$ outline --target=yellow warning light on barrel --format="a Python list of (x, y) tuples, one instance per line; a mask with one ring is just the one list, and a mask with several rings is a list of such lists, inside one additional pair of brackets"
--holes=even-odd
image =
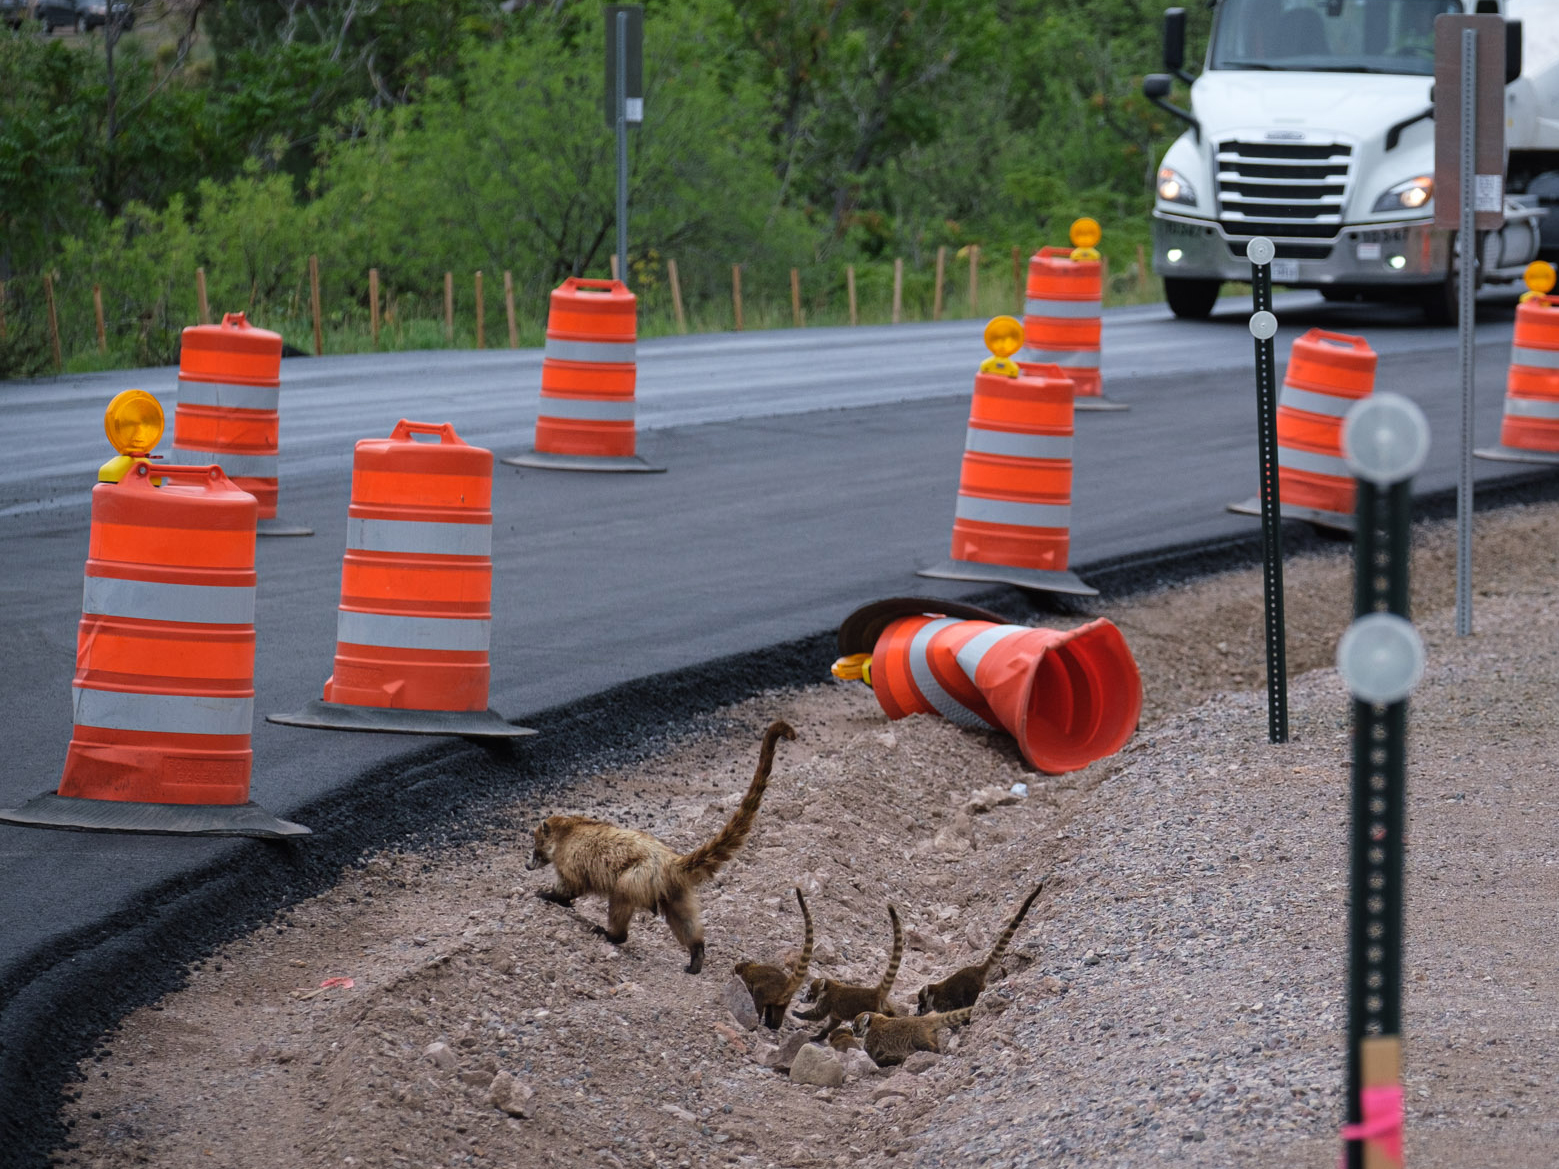
[(1091, 248), (1096, 247), (1102, 237), (1102, 231), (1098, 222), (1090, 217), (1082, 217), (1072, 223), (1069, 232), (1069, 239), (1073, 246), (1079, 248)]
[(1553, 264), (1543, 261), (1534, 261), (1526, 267), (1523, 277), (1525, 283), (1532, 292), (1543, 294), (1551, 292), (1559, 281), (1559, 274)]
[(1017, 378), (1022, 371), (1012, 357), (1024, 344), (1023, 326), (1015, 317), (1003, 315), (992, 319), (984, 329), (984, 342), (993, 355), (980, 365), (980, 372)]
[(117, 394), (108, 405), (104, 418), (105, 433), (112, 446), (123, 455), (147, 455), (155, 448), (164, 431), (164, 414), (156, 398), (142, 390), (132, 389)]

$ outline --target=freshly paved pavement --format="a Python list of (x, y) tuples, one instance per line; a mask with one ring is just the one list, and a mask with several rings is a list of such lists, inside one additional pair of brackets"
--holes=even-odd
[[(492, 706), (512, 719), (598, 693), (614, 685), (819, 633), (865, 599), (908, 592), (958, 596), (968, 589), (914, 577), (914, 569), (945, 558), (973, 368), (983, 354), (976, 321), (907, 326), (666, 338), (640, 344), (640, 452), (670, 468), (665, 475), (585, 475), (496, 468)], [(315, 538), (260, 541), (254, 799), (284, 816), (425, 744), (396, 736), (339, 734), (273, 726), (258, 717), (315, 699), (330, 668), (353, 439), (386, 434), (399, 416), (453, 422), (464, 438), (508, 456), (527, 444), (535, 418), (540, 351), (492, 351), (288, 359), (283, 365), (281, 518), (314, 526)], [(1252, 530), (1256, 521), (1224, 512), (1224, 504), (1254, 495), (1256, 468), (1248, 305), (1226, 300), (1210, 323), (1172, 322), (1161, 305), (1107, 313), (1105, 388), (1130, 411), (1077, 415), (1073, 566)], [(175, 371), (164, 368), (0, 385), (12, 455), (0, 467), (0, 644), (4, 736), (0, 807), (55, 787), (71, 732), (69, 692), (88, 522), (87, 489), (107, 451), (100, 412), (110, 394), (133, 384), (159, 394), (172, 418)], [(199, 875), (261, 846), (240, 842), (73, 834), (0, 827), (0, 1082), (8, 1082), (6, 1036), (28, 1031), (47, 1005), (29, 987), (68, 984), (70, 968)], [(1301, 293), (1278, 298), (1280, 359), (1296, 332), (1314, 325), (1365, 333), (1383, 357), (1378, 385), (1415, 398), (1430, 417), (1435, 447), (1416, 487), (1426, 492), (1454, 485), (1458, 404), (1455, 330), (1424, 329), (1410, 309), (1329, 305)], [(1496, 440), (1513, 312), (1508, 302), (1485, 305), (1478, 333), (1477, 442)], [(1523, 472), (1519, 466), (1478, 462), (1479, 480)]]

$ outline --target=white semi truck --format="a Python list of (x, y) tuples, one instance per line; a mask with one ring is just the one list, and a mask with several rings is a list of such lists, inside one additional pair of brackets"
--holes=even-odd
[[(1257, 235), (1275, 242), (1274, 282), (1318, 290), (1329, 299), (1408, 299), (1420, 302), (1432, 322), (1454, 320), (1457, 305), (1455, 233), (1434, 229), (1433, 21), (1440, 13), (1492, 12), (1520, 25), (1508, 39), (1512, 68), (1507, 69), (1505, 229), (1480, 236), (1475, 251), (1479, 283), (1513, 282), (1538, 255), (1559, 255), (1559, 205), (1559, 0), (1210, 0), (1215, 9), (1204, 71), (1194, 78), (1184, 72), (1185, 10), (1167, 10), (1163, 51), (1167, 70), (1144, 79), (1144, 95), (1190, 125), (1165, 154), (1156, 179), (1152, 262), (1177, 317), (1206, 318), (1224, 281), (1250, 279), (1244, 246)], [(1189, 110), (1169, 103), (1174, 76), (1190, 84)]]

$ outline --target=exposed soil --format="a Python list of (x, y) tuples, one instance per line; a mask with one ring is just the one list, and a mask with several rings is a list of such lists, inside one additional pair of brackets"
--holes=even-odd
[[(1335, 1165), (1341, 1105), (1349, 701), (1329, 661), (1351, 613), (1351, 559), (1342, 547), (1286, 566), (1292, 742), (1267, 744), (1259, 571), (1241, 571), (1098, 609), (1120, 624), (1142, 667), (1146, 699), (1142, 730), (1121, 754), (1069, 777), (1033, 775), (1006, 740), (922, 716), (889, 725), (865, 687), (836, 684), (768, 694), (732, 709), (656, 761), (632, 772), (579, 775), (567, 807), (515, 806), (482, 844), (442, 853), (373, 856), (333, 888), (191, 968), (187, 988), (124, 1020), (63, 1103), (76, 1145), (60, 1157), (71, 1166), (828, 1165)], [(1559, 508), (1543, 505), (1479, 516), (1475, 638), (1453, 637), (1454, 529), (1441, 523), (1416, 535), (1415, 612), (1431, 656), (1410, 712), (1405, 1064), (1408, 1160), (1416, 1166), (1544, 1166), (1559, 1148), (1559, 988), (1550, 971), (1559, 933), (1559, 726)], [(790, 886), (806, 890), (818, 931), (815, 974), (874, 982), (887, 959), (887, 900), (903, 913), (909, 943), (893, 997), (908, 1005), (919, 986), (981, 956), (1021, 898), (1041, 875), (1052, 875), (970, 1024), (907, 1069), (864, 1070), (852, 1056), (842, 1085), (793, 1083), (772, 1043), (804, 1032), (750, 1030), (727, 1008), (731, 962), (794, 953), (802, 933)], [(525, 871), (530, 827), (545, 812), (588, 811), (689, 846), (717, 830), (747, 785), (763, 725), (786, 717), (802, 738), (781, 744), (773, 782), (749, 845), (704, 891), (709, 955), (696, 978), (662, 922), (641, 918), (621, 948), (593, 933), (605, 906), (587, 898), (568, 910), (532, 897), (551, 873)], [(972, 792), (1027, 783), (1027, 797), (983, 810)]]

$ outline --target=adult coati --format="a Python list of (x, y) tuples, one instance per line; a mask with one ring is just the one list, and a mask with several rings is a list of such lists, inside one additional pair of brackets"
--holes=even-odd
[(917, 1014), (924, 1016), (933, 1011), (955, 1011), (973, 1005), (984, 988), (988, 974), (1001, 959), (1017, 928), (1044, 886), (1042, 880), (1022, 904), (982, 963), (960, 969), (941, 982), (928, 984), (919, 990), (917, 1000)]
[(806, 978), (814, 946), (813, 923), (801, 891), (798, 887), (794, 891), (804, 919), (804, 942), (802, 950), (793, 970), (787, 970), (782, 966), (746, 961), (736, 963), (733, 970), (743, 981), (765, 1026), (775, 1030), (779, 1028), (792, 998)]
[(913, 1017), (891, 1017), (880, 1013), (862, 1012), (852, 1021), (851, 1030), (877, 1065), (883, 1067), (900, 1064), (914, 1051), (940, 1052), (941, 1048), (938, 1033), (941, 1028), (958, 1026), (968, 1021), (972, 1013), (973, 1007), (956, 1011)]
[(534, 850), (526, 868), (534, 870), (552, 863), (558, 872), (554, 888), (537, 890), (537, 897), (569, 907), (578, 896), (592, 893), (608, 897), (608, 926), (602, 931), (613, 944), (625, 942), (633, 915), (641, 909), (664, 917), (675, 938), (689, 951), (688, 974), (700, 973), (705, 949), (697, 887), (714, 875), (740, 848), (752, 828), (771, 770), (778, 739), (796, 739), (795, 731), (782, 719), (771, 724), (765, 733), (755, 774), (739, 807), (717, 835), (689, 853), (678, 855), (649, 833), (612, 825), (591, 817), (562, 815), (547, 818), (534, 829)]
[(823, 1027), (813, 1038), (812, 1042), (823, 1042), (837, 1025), (848, 1022), (861, 1012), (874, 1012), (889, 1015), (896, 1013), (888, 999), (901, 962), (903, 947), (903, 934), (896, 909), (891, 903), (887, 906), (892, 926), (893, 937), (892, 948), (887, 967), (880, 982), (874, 986), (853, 985), (822, 978), (813, 981), (803, 996), (803, 1001), (814, 1004), (811, 1010), (792, 1012), (795, 1018), (807, 1021), (825, 1020)]

